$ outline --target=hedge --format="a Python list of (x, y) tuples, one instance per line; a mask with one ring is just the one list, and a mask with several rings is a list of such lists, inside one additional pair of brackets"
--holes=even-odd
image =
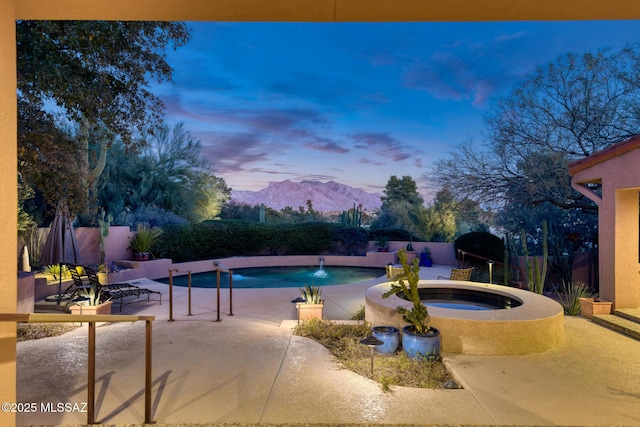
[(353, 255), (363, 251), (368, 241), (367, 231), (359, 227), (353, 227), (323, 222), (311, 222), (299, 224), (280, 224), (260, 223), (249, 221), (222, 220), (194, 224), (163, 226), (163, 233), (154, 246), (153, 251), (155, 257), (170, 258), (176, 262), (182, 262), (236, 256), (269, 255), (298, 255), (328, 253)]

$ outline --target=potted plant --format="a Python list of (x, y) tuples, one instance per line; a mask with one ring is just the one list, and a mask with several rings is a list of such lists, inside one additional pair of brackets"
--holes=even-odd
[(429, 248), (425, 246), (422, 253), (420, 255), (420, 259), (419, 266), (430, 267), (433, 265), (433, 261), (431, 257), (430, 250)]
[(609, 301), (600, 300), (599, 298), (587, 297), (579, 297), (580, 307), (580, 315), (590, 320), (594, 315), (606, 315), (611, 314), (612, 305), (613, 303)]
[(302, 296), (303, 302), (297, 304), (298, 314), (298, 320), (304, 320), (317, 319), (322, 320), (323, 316), (323, 301), (321, 297), (322, 292), (319, 286), (314, 286), (306, 284), (304, 288), (299, 288)]
[(375, 347), (375, 351), (385, 354), (394, 354), (397, 350), (399, 346), (400, 342), (400, 337), (398, 329), (392, 326), (373, 326), (372, 329), (372, 335), (376, 338), (380, 340), (384, 343)]
[(149, 259), (151, 255), (151, 248), (155, 242), (162, 233), (162, 230), (158, 227), (149, 227), (148, 225), (138, 224), (136, 234), (131, 238), (129, 247), (134, 253), (134, 259), (137, 261), (145, 261)]
[(406, 251), (409, 252), (415, 252), (415, 251), (412, 244), (412, 236), (410, 236), (409, 243), (407, 244)]
[(378, 247), (378, 252), (387, 252), (389, 251), (388, 240), (386, 237), (380, 237), (376, 243), (376, 244)]
[(90, 287), (86, 288), (79, 288), (79, 296), (68, 306), (72, 314), (91, 314), (96, 315), (111, 314), (112, 301), (103, 298), (100, 286), (92, 283)]
[(402, 314), (403, 320), (410, 325), (403, 327), (402, 345), (409, 358), (435, 358), (439, 356), (440, 342), (440, 334), (439, 330), (428, 325), (429, 316), (427, 307), (422, 303), (418, 287), (420, 266), (416, 258), (411, 266), (408, 263), (405, 249), (401, 249), (398, 254), (404, 272), (398, 279), (398, 284), (392, 283), (390, 290), (383, 294), (383, 298), (387, 298), (392, 295), (403, 294), (406, 299), (413, 303), (411, 310), (404, 307), (397, 307), (398, 313)]
[(120, 272), (122, 269), (113, 261), (107, 264), (102, 264), (98, 266), (97, 276), (101, 284), (111, 284), (120, 282)]

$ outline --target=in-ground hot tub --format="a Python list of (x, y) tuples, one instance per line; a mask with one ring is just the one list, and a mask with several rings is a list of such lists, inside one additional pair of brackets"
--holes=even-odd
[[(427, 305), (430, 317), (430, 325), (439, 329), (441, 333), (441, 351), (446, 352), (483, 355), (507, 355), (536, 353), (556, 348), (564, 342), (564, 316), (562, 306), (552, 299), (527, 291), (503, 286), (469, 282), (444, 280), (421, 280), (419, 284), (425, 305)], [(385, 325), (401, 328), (406, 324), (396, 310), (399, 305), (411, 309), (412, 303), (395, 295), (385, 299), (381, 297), (392, 285), (388, 282), (370, 287), (365, 294), (365, 319), (374, 326)]]

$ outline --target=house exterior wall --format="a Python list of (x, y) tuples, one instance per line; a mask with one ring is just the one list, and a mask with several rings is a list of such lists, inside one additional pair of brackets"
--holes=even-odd
[(598, 213), (599, 227), (598, 231), (599, 251), (600, 297), (605, 300), (614, 302), (614, 308), (640, 308), (639, 213), (640, 176), (637, 166), (640, 162), (640, 149), (635, 149), (624, 154), (607, 160), (575, 173), (572, 179), (573, 183), (602, 182), (602, 198)]
[[(15, 14), (13, 0), (0, 4), (0, 173), (0, 191), (3, 196), (3, 203), (0, 203), (0, 266), (0, 313), (15, 313), (17, 306), (17, 259), (15, 255), (15, 249), (17, 245), (17, 111), (16, 88), (16, 59)], [(16, 402), (16, 328), (14, 323), (0, 323), (0, 397), (0, 402)], [(7, 426), (15, 425), (15, 414), (0, 412), (0, 425)]]

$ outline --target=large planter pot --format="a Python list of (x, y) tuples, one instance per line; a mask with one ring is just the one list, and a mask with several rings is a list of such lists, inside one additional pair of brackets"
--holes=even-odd
[(297, 304), (298, 312), (298, 320), (303, 321), (301, 320), (306, 320), (317, 319), (322, 320), (323, 316), (323, 303), (319, 304), (308, 304), (301, 303)]
[(106, 273), (102, 272), (98, 272), (97, 275), (100, 283), (104, 285), (104, 284), (108, 284), (119, 283), (120, 281), (120, 272), (112, 272)]
[(414, 326), (405, 326), (403, 329), (402, 343), (405, 353), (412, 359), (426, 358), (431, 359), (439, 357), (440, 345), (440, 332), (437, 328), (430, 327), (426, 334), (418, 334), (414, 332)]
[(374, 326), (372, 329), (372, 335), (376, 338), (382, 341), (385, 344), (375, 346), (375, 351), (380, 353), (387, 354), (394, 354), (397, 350), (399, 346), (400, 342), (400, 338), (399, 331), (397, 328), (390, 326)]
[(611, 314), (612, 302), (606, 301), (602, 301), (596, 298), (579, 298), (580, 303), (581, 315), (587, 319), (591, 319), (593, 315), (604, 315)]
[(148, 261), (150, 257), (150, 254), (147, 252), (144, 252), (140, 253), (134, 253), (134, 260), (137, 261)]
[(110, 315), (111, 313), (112, 301), (106, 301), (96, 306), (82, 305), (76, 304), (70, 305), (69, 308), (71, 310), (71, 314), (96, 315)]
[(419, 265), (422, 266), (427, 267), (431, 267), (433, 264), (433, 260), (429, 255), (425, 253), (421, 253), (420, 256), (420, 260)]

